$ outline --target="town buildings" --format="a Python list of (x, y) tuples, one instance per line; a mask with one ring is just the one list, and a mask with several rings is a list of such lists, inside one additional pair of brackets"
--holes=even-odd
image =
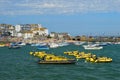
[(16, 41), (20, 41), (31, 42), (35, 42), (33, 41), (38, 42), (47, 40), (51, 39), (49, 40), (69, 40), (80, 41), (84, 41), (97, 42), (95, 41), (102, 42), (107, 42), (105, 41), (112, 42), (118, 42), (120, 41), (120, 37), (118, 36), (88, 36), (84, 35), (80, 36), (72, 36), (68, 33), (64, 32), (65, 33), (51, 32), (49, 35), (48, 30), (48, 29), (44, 27), (40, 24), (19, 24), (15, 25), (7, 24), (0, 24), (0, 41), (11, 41), (9, 42)]
[(42, 25), (38, 24), (23, 24), (12, 26), (14, 25), (6, 24), (0, 24), (0, 35), (3, 36), (10, 36), (8, 35), (16, 37), (21, 37), (25, 39), (30, 38), (32, 38), (36, 35), (42, 35), (47, 36), (48, 34), (48, 29), (43, 27)]

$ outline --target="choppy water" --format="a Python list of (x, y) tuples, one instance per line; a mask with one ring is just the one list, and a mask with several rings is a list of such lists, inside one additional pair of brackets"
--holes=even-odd
[(23, 47), (20, 49), (8, 49), (7, 47), (3, 48), (0, 48), (0, 80), (120, 80), (120, 45), (113, 45), (105, 46), (103, 50), (89, 51), (91, 50), (85, 50), (80, 46), (71, 45), (69, 46), (53, 49), (48, 50), (47, 52), (51, 53), (55, 53), (57, 55), (64, 55), (63, 53), (64, 51), (73, 50), (77, 50), (81, 51), (90, 52), (99, 56), (105, 56), (110, 57), (114, 60), (113, 61), (112, 63), (85, 63), (84, 60), (79, 60), (77, 64), (67, 65), (55, 65), (51, 64), (47, 65), (43, 64), (37, 64), (37, 61), (38, 59), (30, 55), (29, 56), (29, 52), (36, 49), (35, 47), (27, 46)]

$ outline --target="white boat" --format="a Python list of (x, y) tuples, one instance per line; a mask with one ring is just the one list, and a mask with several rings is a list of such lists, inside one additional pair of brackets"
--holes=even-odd
[(120, 42), (116, 42), (113, 44), (120, 44)]
[(31, 46), (42, 46), (47, 45), (47, 43), (32, 43)]
[(16, 49), (21, 48), (21, 46), (15, 43), (10, 43), (9, 47), (7, 48), (12, 49)]
[(21, 46), (25, 46), (27, 44), (23, 42), (18, 42), (17, 45)]
[(56, 48), (60, 46), (56, 43), (50, 43), (48, 44), (50, 48)]
[(89, 50), (99, 50), (104, 48), (101, 46), (99, 46), (95, 44), (96, 45), (83, 45), (84, 49)]

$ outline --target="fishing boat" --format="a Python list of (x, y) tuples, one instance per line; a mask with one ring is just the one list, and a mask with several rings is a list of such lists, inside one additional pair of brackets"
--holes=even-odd
[(60, 46), (56, 43), (50, 43), (48, 44), (50, 48), (56, 48)]
[(76, 59), (84, 59), (93, 55), (90, 53), (81, 52), (77, 51), (68, 51), (63, 53), (65, 54), (76, 57)]
[(93, 45), (83, 45), (84, 49), (89, 50), (98, 50), (103, 49), (103, 47), (95, 44)]
[(38, 63), (41, 64), (75, 64), (76, 60), (75, 59), (71, 59), (61, 56), (49, 55), (45, 55), (44, 57), (40, 59)]
[(44, 56), (39, 60), (39, 62), (37, 63), (42, 64), (75, 64), (76, 60), (75, 62), (75, 59), (71, 59), (61, 56), (56, 56), (52, 54), (48, 54)]
[(39, 60), (39, 62), (37, 63), (42, 64), (75, 64), (77, 62), (74, 60)]
[(17, 49), (22, 47), (18, 45), (17, 45), (11, 45), (10, 44), (9, 49)]
[(17, 42), (19, 43), (15, 43), (20, 46), (25, 46), (27, 44), (23, 42)]
[(105, 42), (101, 42), (100, 44), (99, 42), (99, 46), (107, 46), (109, 44)]
[(96, 55), (94, 55), (91, 57), (86, 58), (87, 63), (88, 62), (99, 63), (105, 63), (112, 62), (112, 58), (104, 57), (96, 57)]
[(75, 64), (76, 62), (76, 60), (74, 59), (67, 58), (63, 56), (57, 56), (53, 54), (49, 54), (44, 52), (30, 52), (30, 54), (35, 56), (41, 59), (37, 62), (40, 64)]
[(0, 44), (0, 47), (5, 47), (5, 44)]
[(7, 47), (10, 49), (16, 49), (21, 48), (21, 46), (15, 43), (9, 43), (11, 44)]

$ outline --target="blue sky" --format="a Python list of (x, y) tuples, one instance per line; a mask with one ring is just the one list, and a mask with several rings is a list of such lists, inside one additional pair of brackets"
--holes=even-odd
[(45, 27), (49, 29), (50, 32), (54, 31), (57, 32), (67, 32), (71, 34), (72, 35), (104, 35), (115, 35), (119, 33), (120, 31), (120, 0), (0, 0), (0, 23), (16, 24), (26, 24), (26, 23), (30, 24), (32, 23), (41, 24)]

